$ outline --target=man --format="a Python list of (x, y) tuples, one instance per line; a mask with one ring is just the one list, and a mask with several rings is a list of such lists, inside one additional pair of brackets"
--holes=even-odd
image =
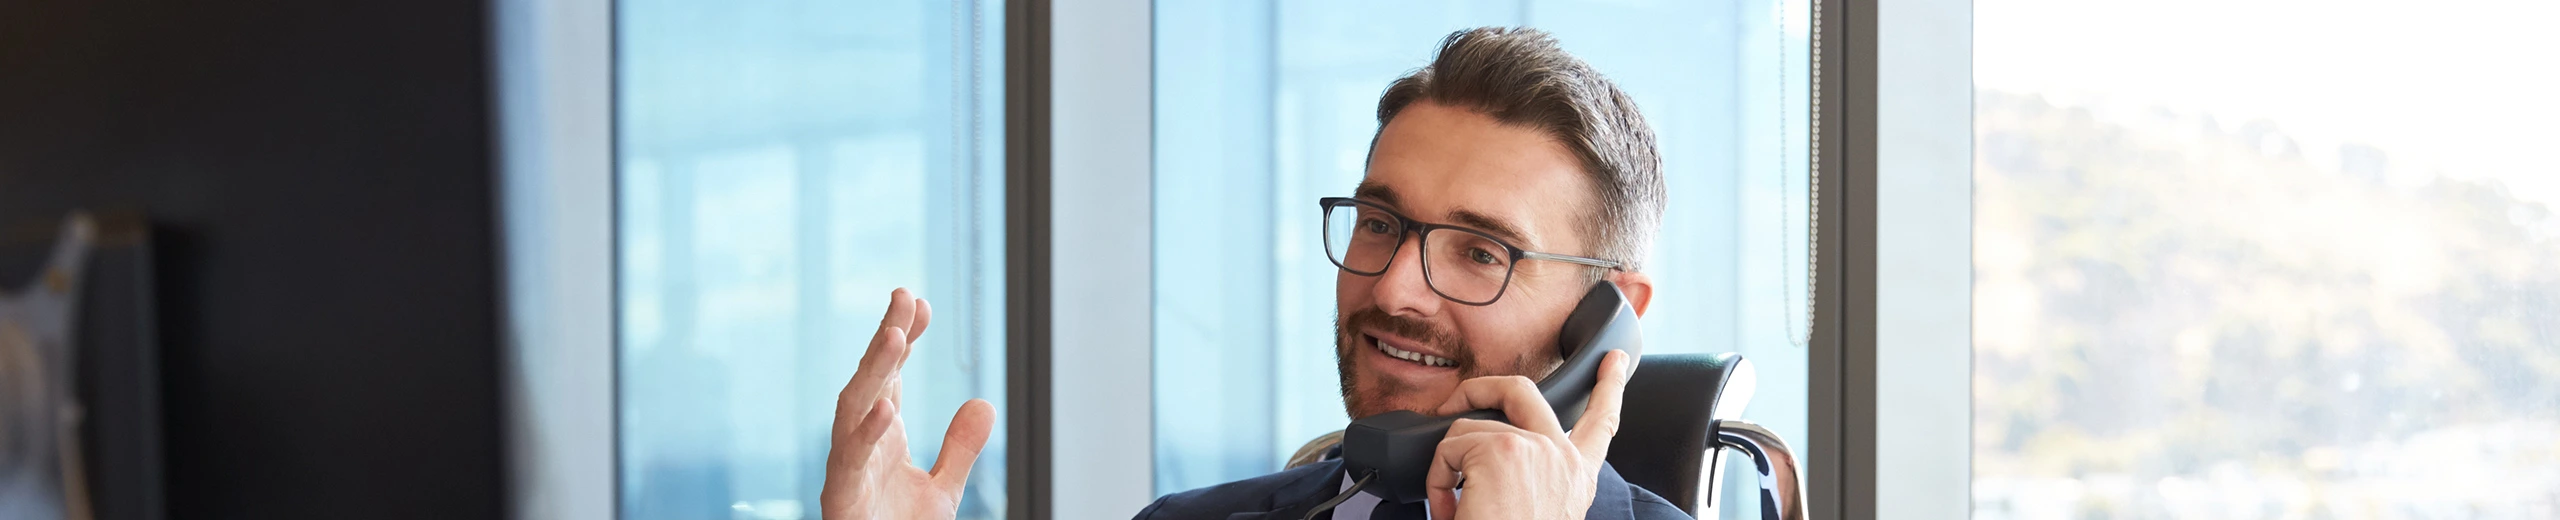
[[(1538, 30), (1487, 28), (1451, 34), (1430, 65), (1392, 83), (1381, 100), (1366, 175), (1349, 198), (1325, 199), (1325, 246), (1337, 268), (1337, 356), (1345, 408), (1355, 418), (1401, 409), (1441, 416), (1476, 409), (1498, 409), (1519, 423), (1461, 420), (1439, 445), (1429, 477), (1428, 515), (1437, 518), (1687, 518), (1663, 499), (1625, 482), (1603, 461), (1618, 424), (1621, 394), (1636, 361), (1620, 352), (1606, 358), (1584, 417), (1568, 433), (1533, 385), (1561, 362), (1555, 339), (1570, 310), (1595, 281), (1614, 283), (1640, 315), (1653, 295), (1650, 280), (1638, 268), (1659, 225), (1665, 194), (1652, 133), (1627, 95)], [(841, 395), (821, 508), (829, 519), (949, 517), (994, 420), (992, 405), (973, 399), (954, 418), (935, 468), (928, 473), (908, 463), (897, 409), (896, 369), (930, 319), (930, 306), (900, 289), (856, 374)], [(1339, 460), (1327, 460), (1264, 476), (1166, 496), (1137, 514), (1142, 518), (1300, 518), (1351, 485)], [(1382, 504), (1364, 491), (1329, 512), (1333, 519), (1419, 518), (1422, 505)]]

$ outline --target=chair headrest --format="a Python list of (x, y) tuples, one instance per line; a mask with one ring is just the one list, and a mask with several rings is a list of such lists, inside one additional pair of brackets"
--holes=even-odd
[(1619, 432), (1611, 444), (1607, 459), (1625, 480), (1661, 496), (1692, 516), (1700, 515), (1703, 495), (1712, 493), (1718, 456), (1711, 428), (1715, 420), (1740, 417), (1753, 393), (1755, 376), (1749, 363), (1736, 353), (1713, 354), (1657, 354), (1644, 356), (1626, 390)]

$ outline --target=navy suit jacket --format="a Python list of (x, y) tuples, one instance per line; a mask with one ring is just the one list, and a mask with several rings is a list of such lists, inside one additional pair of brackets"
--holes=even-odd
[[(1160, 498), (1136, 515), (1138, 519), (1299, 520), (1313, 507), (1338, 494), (1343, 475), (1342, 460), (1330, 459), (1259, 477), (1178, 493)], [(1585, 520), (1691, 520), (1689, 516), (1659, 496), (1625, 481), (1614, 469), (1605, 464), (1598, 477), (1593, 504)]]

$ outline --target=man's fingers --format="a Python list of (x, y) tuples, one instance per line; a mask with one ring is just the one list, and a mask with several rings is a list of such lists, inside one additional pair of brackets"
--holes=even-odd
[(1636, 360), (1624, 351), (1613, 351), (1603, 357), (1599, 376), (1584, 413), (1569, 436), (1569, 440), (1579, 449), (1587, 460), (1599, 460), (1605, 458), (1608, 449), (1619, 428), (1625, 388), (1634, 371)]
[[(1457, 491), (1467, 483), (1467, 464), (1482, 462), (1499, 465), (1502, 460), (1519, 460), (1532, 442), (1542, 439), (1554, 439), (1501, 421), (1474, 419), (1455, 420), (1440, 444), (1436, 445), (1432, 465), (1426, 473), (1426, 494), (1432, 518), (1445, 520), (1456, 517), (1458, 496)], [(1489, 453), (1498, 449), (1510, 449), (1512, 453), (1501, 454)]]
[(859, 419), (867, 416), (873, 403), (881, 398), (889, 381), (896, 376), (897, 360), (903, 358), (908, 347), (903, 330), (897, 327), (883, 327), (876, 334), (862, 358), (855, 374), (840, 392), (836, 418), (836, 429), (839, 434), (846, 434), (859, 423)]
[(875, 455), (875, 463), (895, 464), (899, 467), (913, 467), (913, 461), (907, 440), (906, 431), (902, 415), (893, 410), (888, 418), (889, 422), (888, 429), (876, 445), (879, 455)]
[(918, 321), (921, 300), (912, 297), (906, 289), (900, 288), (892, 291), (890, 305), (883, 318), (882, 325), (876, 332), (861, 359), (854, 375), (840, 392), (834, 427), (838, 436), (848, 435), (870, 415), (872, 404), (886, 396), (894, 401), (897, 396), (892, 385), (902, 364), (908, 355), (913, 341), (921, 332), (921, 328), (912, 326)]
[(879, 441), (891, 427), (896, 413), (896, 404), (881, 400), (871, 407), (869, 413), (861, 419), (847, 437), (840, 438), (838, 443), (830, 448), (839, 462), (838, 470), (850, 470), (866, 467)]
[(902, 370), (907, 361), (913, 354), (914, 350), (911, 346), (921, 337), (924, 328), (929, 324), (931, 312), (929, 302), (920, 298), (913, 299), (915, 309), (913, 317), (910, 321), (909, 331), (907, 335), (907, 343), (911, 347), (899, 358), (896, 366)]
[(880, 325), (894, 327), (909, 328), (913, 321), (916, 307), (915, 302), (916, 298), (906, 288), (898, 288), (893, 290), (890, 296), (891, 300)]
[(1426, 498), (1431, 516), (1436, 520), (1445, 520), (1454, 517), (1456, 507), (1455, 490), (1461, 483), (1461, 473), (1467, 448), (1472, 446), (1475, 438), (1453, 432), (1436, 447), (1434, 458), (1426, 472)]
[(1534, 433), (1502, 421), (1475, 419), (1458, 419), (1453, 423), (1443, 438), (1452, 438), (1480, 432), (1513, 434), (1524, 433)]
[(898, 327), (906, 331), (906, 338), (911, 344), (922, 336), (930, 320), (930, 310), (925, 301), (906, 288), (896, 288), (891, 295), (891, 301), (882, 321), (882, 326)]
[(915, 308), (914, 315), (910, 322), (904, 325), (908, 330), (908, 339), (911, 344), (922, 336), (931, 320), (931, 308), (928, 301), (920, 297), (914, 298)]
[(1469, 379), (1461, 382), (1449, 398), (1437, 409), (1436, 415), (1450, 415), (1477, 409), (1493, 409), (1502, 411), (1515, 426), (1555, 438), (1563, 438), (1564, 431), (1551, 407), (1529, 379), (1519, 376), (1492, 376)]
[(971, 399), (963, 404), (948, 427), (942, 446), (931, 473), (933, 482), (956, 498), (964, 491), (972, 467), (990, 437), (995, 418), (992, 404), (982, 399)]
[[(1496, 431), (1479, 431), (1463, 434), (1453, 425), (1452, 432), (1436, 446), (1433, 460), (1426, 474), (1426, 497), (1430, 502), (1429, 507), (1435, 519), (1453, 518), (1457, 510), (1455, 491), (1464, 485), (1466, 468), (1476, 457), (1491, 457), (1493, 461), (1516, 456), (1528, 450), (1529, 438), (1512, 432)], [(1461, 424), (1472, 422), (1500, 424), (1491, 421), (1459, 420)]]
[(1431, 488), (1426, 491), (1429, 516), (1434, 520), (1451, 520), (1455, 519), (1456, 499), (1453, 491), (1435, 488)]

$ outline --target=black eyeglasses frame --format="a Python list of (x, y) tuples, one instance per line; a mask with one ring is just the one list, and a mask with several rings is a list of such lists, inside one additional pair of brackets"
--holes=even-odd
[(1623, 270), (1623, 264), (1614, 261), (1578, 256), (1529, 251), (1489, 233), (1469, 227), (1419, 221), (1383, 205), (1350, 197), (1322, 197), (1319, 201), (1327, 223), (1320, 231), (1331, 234), (1330, 217), (1335, 208), (1356, 207), (1379, 211), (1396, 219), (1401, 231), (1383, 266), (1372, 273), (1348, 267), (1340, 258), (1345, 252), (1334, 251), (1331, 237), (1324, 237), (1327, 260), (1343, 271), (1362, 276), (1379, 276), (1391, 268), (1396, 257), (1401, 253), (1404, 235), (1414, 235), (1417, 248), (1427, 250), (1426, 241), (1433, 230), (1446, 229), (1472, 234), (1499, 245), (1509, 252), (1509, 258), (1501, 284), (1494, 295), (1481, 302), (1472, 302), (1449, 295), (1432, 281), (1430, 261), (1421, 259), (1427, 286), (1437, 295), (1450, 301), (1471, 306), (1491, 305), (1507, 292), (1509, 283), (1517, 271), (1518, 263), (1523, 260), (1538, 260), (1557, 261), (1610, 270)]

